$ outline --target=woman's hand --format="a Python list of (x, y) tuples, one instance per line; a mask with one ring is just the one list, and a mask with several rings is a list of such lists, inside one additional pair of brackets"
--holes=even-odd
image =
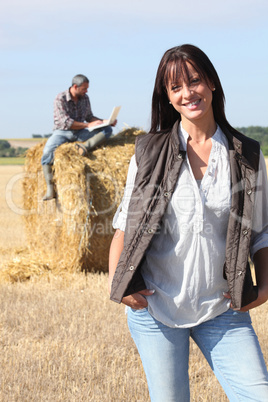
[[(258, 298), (253, 302), (245, 306), (240, 309), (234, 309), (237, 311), (246, 312), (263, 304), (268, 300), (268, 290), (263, 289), (259, 288), (258, 291)], [(224, 293), (224, 297), (228, 299), (231, 299), (230, 293), (228, 292), (226, 293)], [(233, 308), (232, 303), (231, 302), (230, 307), (232, 310)]]
[[(245, 312), (257, 307), (265, 303), (268, 299), (268, 247), (258, 250), (253, 257), (253, 260), (255, 268), (256, 280), (258, 287), (258, 298), (253, 302), (237, 311)], [(231, 299), (231, 298), (229, 293), (224, 293), (224, 295), (227, 299)], [(233, 308), (231, 303), (230, 308)]]
[(153, 295), (155, 291), (153, 290), (146, 289), (141, 291), (140, 291), (131, 295), (127, 296), (122, 299), (122, 303), (134, 309), (138, 309), (137, 310), (145, 308), (149, 305), (148, 304), (147, 299), (143, 296), (149, 296)]

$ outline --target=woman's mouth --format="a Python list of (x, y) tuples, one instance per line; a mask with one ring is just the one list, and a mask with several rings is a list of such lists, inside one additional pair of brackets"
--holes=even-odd
[(199, 105), (199, 104), (201, 101), (201, 99), (197, 99), (199, 100), (195, 100), (195, 101), (184, 104), (185, 107), (189, 108), (193, 108), (198, 105)]

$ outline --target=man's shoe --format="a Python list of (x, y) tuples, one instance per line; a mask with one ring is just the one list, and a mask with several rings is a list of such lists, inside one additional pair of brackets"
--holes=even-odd
[(83, 144), (76, 143), (75, 145), (75, 149), (78, 151), (79, 155), (83, 156), (87, 156), (88, 152), (86, 146), (82, 145)]

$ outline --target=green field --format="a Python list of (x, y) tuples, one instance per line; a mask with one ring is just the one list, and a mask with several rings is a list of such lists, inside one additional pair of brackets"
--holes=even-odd
[(21, 157), (0, 157), (0, 165), (24, 165), (25, 161), (25, 158)]

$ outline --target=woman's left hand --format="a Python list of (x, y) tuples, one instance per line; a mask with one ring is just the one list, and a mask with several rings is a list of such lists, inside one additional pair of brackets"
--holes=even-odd
[[(267, 290), (258, 288), (258, 298), (253, 302), (245, 306), (240, 309), (235, 309), (235, 310), (243, 312), (246, 312), (263, 304), (268, 300), (268, 294)], [(230, 293), (228, 292), (227, 292), (223, 294), (225, 298), (230, 299), (231, 299)], [(232, 303), (231, 302), (230, 307), (232, 310), (233, 308)]]
[[(255, 267), (256, 281), (258, 285), (258, 298), (253, 302), (243, 307), (237, 311), (245, 312), (249, 310), (257, 307), (265, 303), (268, 299), (268, 246), (259, 250), (254, 254), (253, 259), (254, 265)], [(228, 299), (232, 299), (228, 292), (223, 295)], [(233, 308), (231, 303), (230, 308)]]

